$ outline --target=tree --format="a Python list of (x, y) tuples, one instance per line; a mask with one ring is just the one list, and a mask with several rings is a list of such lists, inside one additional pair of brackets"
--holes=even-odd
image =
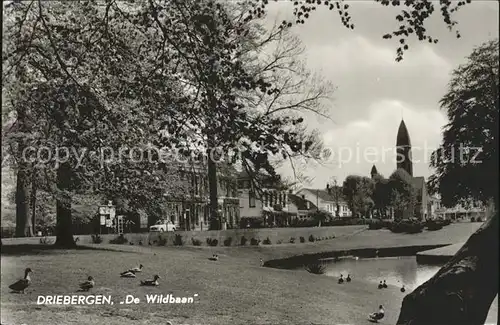
[[(452, 259), (432, 278), (404, 298), (397, 324), (468, 324), (475, 325), (484, 324), (493, 300), (498, 293), (498, 226), (498, 183), (492, 183), (492, 179), (498, 179), (498, 114), (499, 108), (498, 90), (499, 66), (498, 39), (477, 47), (468, 58), (468, 62), (455, 69), (447, 92), (441, 101), (441, 107), (447, 111), (449, 122), (444, 129), (442, 146), (432, 154), (431, 166), (437, 171), (430, 177), (428, 184), (430, 191), (440, 193), (444, 206), (451, 206), (471, 198), (485, 202), (494, 201), (496, 213), (476, 232), (472, 235)], [(482, 152), (471, 152), (473, 147), (482, 147)], [(476, 155), (475, 160), (482, 163), (476, 163), (471, 159)], [(458, 160), (454, 154), (461, 154)]]
[(414, 184), (413, 186), (412, 178), (403, 168), (399, 168), (390, 176), (388, 185), (390, 190), (390, 205), (395, 210), (395, 219), (409, 218), (413, 217), (417, 202), (416, 190)]
[(390, 205), (391, 199), (391, 192), (389, 180), (384, 178), (381, 174), (377, 174), (373, 176), (373, 180), (375, 184), (372, 198), (374, 203), (374, 207), (376, 210), (380, 218), (387, 218), (387, 210)]
[(498, 88), (499, 64), (498, 39), (482, 45), (474, 50), (468, 59), (467, 63), (460, 66), (454, 71), (446, 93), (441, 100), (441, 108), (446, 110), (449, 121), (443, 131), (443, 138), (441, 146), (432, 154), (430, 166), (435, 169), (435, 173), (429, 178), (428, 187), (433, 193), (440, 193), (442, 205), (450, 207), (468, 200), (473, 199), (487, 204), (489, 200), (493, 199), (498, 209), (498, 187), (491, 184), (491, 179), (498, 179), (498, 154), (499, 108)]
[(374, 184), (371, 178), (359, 176), (351, 175), (346, 177), (343, 184), (342, 188), (344, 197), (347, 201), (349, 208), (352, 212), (353, 216), (360, 217), (358, 216), (368, 217), (369, 213), (373, 207), (372, 192), (373, 194)]

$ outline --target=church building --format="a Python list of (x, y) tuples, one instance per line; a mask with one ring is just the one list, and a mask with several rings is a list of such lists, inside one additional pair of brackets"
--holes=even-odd
[[(425, 177), (421, 176), (414, 177), (413, 172), (413, 167), (410, 136), (404, 120), (401, 120), (396, 138), (396, 144), (397, 160), (396, 169), (404, 169), (410, 176), (414, 187), (417, 193), (417, 203), (414, 212), (409, 211), (405, 212), (403, 218), (413, 217), (424, 220), (428, 217), (431, 217), (432, 203), (426, 187)], [(371, 172), (372, 179), (377, 174), (378, 174), (375, 166), (373, 166)]]

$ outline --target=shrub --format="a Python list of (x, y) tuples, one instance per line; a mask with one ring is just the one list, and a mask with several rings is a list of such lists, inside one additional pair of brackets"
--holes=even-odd
[(443, 228), (443, 224), (441, 221), (437, 220), (429, 220), (426, 222), (426, 226), (429, 231), (434, 231), (439, 230)]
[(271, 241), (268, 236), (262, 243), (265, 245), (270, 245), (271, 243)]
[(293, 244), (295, 241), (295, 237), (291, 237), (289, 242)]
[(301, 237), (298, 239), (300, 239), (300, 243), (305, 243), (305, 238), (303, 236), (299, 236)]
[(282, 244), (283, 241), (281, 239), (277, 241), (277, 244)]
[(157, 243), (159, 247), (160, 246), (166, 246), (167, 244), (167, 240), (168, 242), (167, 238), (164, 238), (161, 236), (160, 235), (158, 241), (154, 241), (153, 243)]
[(475, 222), (475, 217), (471, 217), (470, 221), (471, 219), (471, 222)]
[(309, 273), (318, 274), (324, 274), (325, 272), (326, 267), (325, 266), (323, 263), (315, 262), (317, 263), (312, 263), (307, 265), (305, 268)]
[(138, 245), (141, 245), (142, 247), (143, 243), (141, 239), (138, 243)]
[(451, 219), (444, 219), (443, 222), (443, 226), (446, 226), (451, 224)]
[(202, 243), (201, 240), (195, 239), (197, 238), (193, 238), (191, 239), (193, 246), (201, 246)]
[(128, 243), (131, 245), (134, 245), (134, 243), (132, 242)]
[(477, 217), (476, 222), (482, 222), (482, 218), (481, 217)]
[(368, 229), (373, 230), (378, 230), (383, 228), (384, 224), (381, 220), (377, 219), (376, 219), (369, 221), (369, 225)]
[(92, 236), (91, 234), (92, 242), (92, 243), (97, 244), (98, 244), (102, 243), (103, 239), (102, 238), (99, 234), (93, 234)]
[(241, 246), (245, 246), (247, 241), (248, 241), (246, 237), (244, 235), (242, 238), (241, 236), (240, 244)]
[(39, 241), (41, 245), (51, 245), (52, 243), (52, 241), (47, 237), (41, 237)]
[(259, 245), (260, 241), (260, 240), (253, 238), (252, 238), (250, 242), (250, 245), (256, 246)]
[(182, 239), (182, 235), (178, 234), (175, 234), (174, 240), (173, 242), (174, 246), (183, 246), (184, 243)]
[(110, 240), (109, 243), (112, 244), (126, 244), (128, 241), (124, 236), (123, 234), (115, 238)]
[(212, 246), (217, 246), (218, 244), (218, 240), (214, 238), (207, 238), (206, 243), (207, 241), (207, 245)]
[(232, 237), (229, 237), (225, 239), (223, 243), (224, 243), (224, 246), (231, 246), (232, 241)]
[(308, 239), (310, 243), (311, 242), (314, 242), (316, 240), (314, 236), (311, 234)]

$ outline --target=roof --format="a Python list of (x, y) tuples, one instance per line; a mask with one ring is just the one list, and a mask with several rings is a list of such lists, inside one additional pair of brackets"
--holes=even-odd
[[(330, 193), (328, 193), (328, 191), (324, 189), (318, 189), (304, 188), (301, 190), (306, 190), (317, 196), (322, 200), (325, 201), (335, 202), (337, 199), (334, 194), (334, 190)], [(338, 188), (337, 186), (339, 193), (338, 199), (341, 200), (345, 200), (343, 195), (342, 193), (342, 189), (339, 185)], [(332, 186), (332, 190), (334, 189)]]
[(404, 122), (404, 120), (402, 120), (399, 127), (397, 135), (396, 146), (411, 146), (411, 143), (409, 133), (406, 126)]
[(313, 203), (309, 201), (309, 209), (307, 209), (307, 204), (308, 200), (304, 199), (298, 195), (294, 194), (289, 194), (288, 196), (290, 201), (296, 206), (298, 210), (315, 210), (318, 208)]
[(370, 173), (371, 175), (375, 175), (379, 173), (378, 172), (377, 169), (375, 165), (373, 165)]

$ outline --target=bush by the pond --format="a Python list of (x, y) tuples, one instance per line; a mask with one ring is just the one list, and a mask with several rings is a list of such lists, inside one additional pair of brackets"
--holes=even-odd
[(182, 235), (178, 234), (175, 234), (174, 240), (173, 242), (174, 246), (183, 246), (184, 242), (183, 243)]
[(208, 238), (206, 239), (207, 245), (212, 246), (217, 246), (218, 244), (218, 240), (214, 238)]
[(231, 246), (232, 241), (232, 237), (229, 237), (225, 239), (223, 243), (224, 243), (224, 246)]
[(248, 241), (246, 237), (244, 236), (242, 236), (240, 240), (240, 244), (241, 246), (245, 246), (247, 241)]
[(313, 242), (317, 239), (311, 234), (308, 239), (310, 243), (311, 242)]
[(123, 234), (115, 238), (110, 240), (109, 243), (112, 244), (126, 244), (128, 241), (124, 236)]
[(295, 241), (295, 237), (291, 237), (289, 242), (293, 244)]
[(250, 243), (250, 245), (255, 246), (259, 245), (260, 241), (260, 240), (253, 238), (251, 238)]
[(99, 244), (103, 242), (103, 241), (102, 237), (98, 234), (93, 234), (92, 236), (91, 234), (92, 242), (92, 243), (97, 244)]
[(194, 246), (201, 246), (202, 243), (201, 240), (197, 239), (193, 237), (192, 240), (193, 247)]
[(324, 274), (326, 268), (324, 264), (317, 262), (316, 263), (312, 263), (307, 265), (305, 268), (309, 273), (318, 274)]
[(301, 237), (298, 239), (300, 239), (300, 243), (305, 243), (305, 238), (303, 236), (299, 236)]
[(413, 234), (422, 232), (425, 226), (424, 224), (417, 220), (407, 219), (405, 219), (398, 222), (394, 222), (390, 227), (391, 232), (398, 233), (404, 233)]
[(426, 222), (426, 226), (429, 231), (434, 231), (439, 230), (443, 228), (443, 222), (439, 220), (429, 220)]
[(477, 217), (476, 222), (482, 222), (482, 218), (481, 217)]
[(373, 230), (378, 230), (383, 228), (384, 227), (384, 223), (379, 219), (374, 219), (369, 222), (369, 226), (368, 229)]
[(475, 220), (476, 222), (475, 217), (471, 217), (470, 221), (473, 222), (475, 222)]
[(270, 245), (271, 243), (271, 241), (268, 236), (262, 243), (264, 244), (262, 245)]
[(138, 245), (141, 245), (142, 247), (143, 243), (142, 240), (139, 240)]

